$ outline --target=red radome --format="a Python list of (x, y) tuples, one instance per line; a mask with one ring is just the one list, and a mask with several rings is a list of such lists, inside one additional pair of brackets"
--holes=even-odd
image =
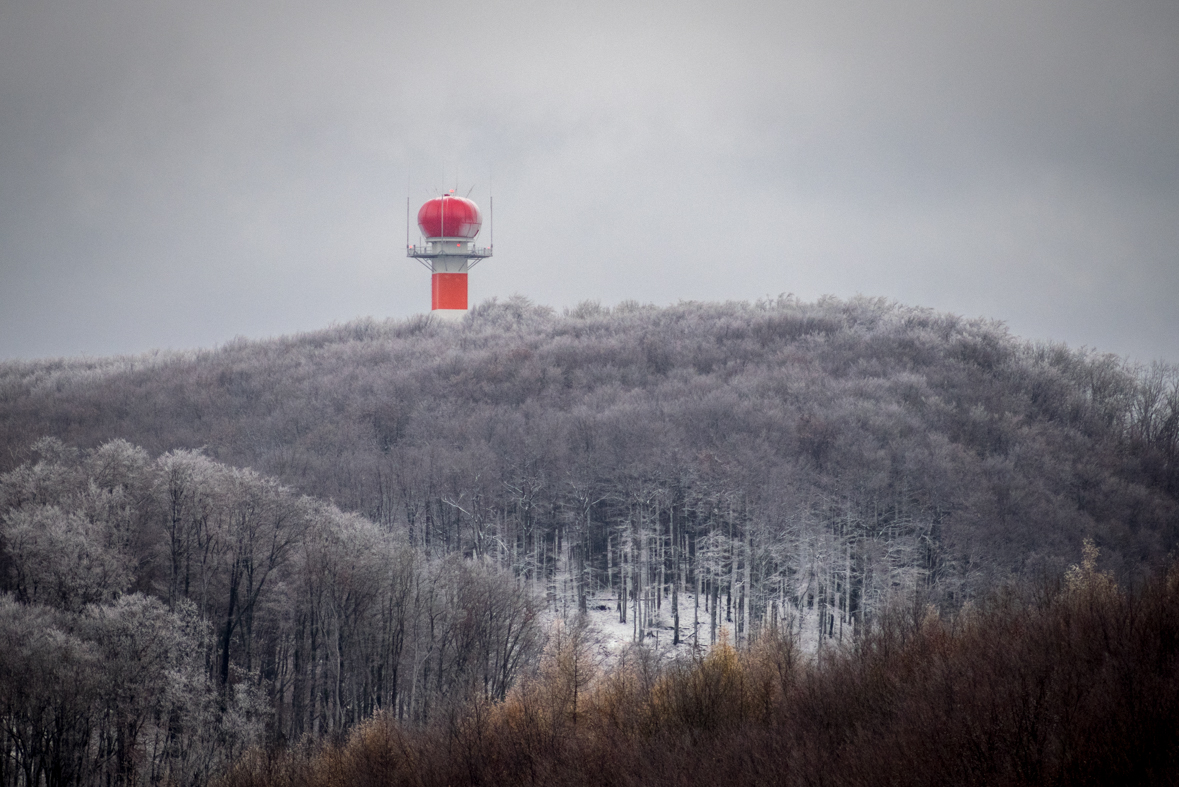
[(418, 211), (417, 222), (425, 241), (422, 245), (407, 245), (407, 256), (416, 258), (432, 270), (432, 314), (449, 318), (460, 317), (466, 313), (468, 306), (467, 272), (482, 259), (492, 256), (492, 247), (476, 247), (474, 240), (482, 226), (482, 215), (476, 203), (466, 198), (455, 196), (452, 191), (427, 201)]

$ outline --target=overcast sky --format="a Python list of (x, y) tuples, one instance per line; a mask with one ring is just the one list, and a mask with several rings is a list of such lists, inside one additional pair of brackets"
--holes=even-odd
[(404, 255), (406, 196), (416, 209), (436, 189), (457, 187), (487, 208), (489, 188), (495, 196), (495, 255), (470, 274), (471, 301), (517, 294), (559, 309), (587, 300), (653, 302), (866, 295), (1006, 322), (1014, 333), (1151, 360), (1179, 361), (1179, 2), (1125, 0), (861, 2), (568, 0), (369, 2), (213, 2), (0, 0), (0, 359), (213, 347), (238, 335), (260, 339), (364, 317), (406, 317), (429, 308), (429, 273)]

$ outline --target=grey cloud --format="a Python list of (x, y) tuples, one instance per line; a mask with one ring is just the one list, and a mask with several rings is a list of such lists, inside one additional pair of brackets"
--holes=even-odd
[(522, 294), (561, 308), (585, 299), (649, 301), (863, 293), (1007, 321), (1018, 333), (1179, 362), (1179, 230), (1179, 9), (1170, 2), (812, 3), (205, 3), (179, 8), (136, 2), (69, 4), (16, 2), (0, 13), (0, 358), (212, 345), (238, 335), (271, 335), (364, 316), (403, 316), (425, 310), (429, 282), (402, 253), (406, 188), (415, 200), (443, 184), (495, 189), (497, 254), (472, 275), (473, 298)]

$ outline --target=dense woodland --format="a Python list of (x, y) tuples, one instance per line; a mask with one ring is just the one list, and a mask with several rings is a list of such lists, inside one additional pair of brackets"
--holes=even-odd
[(807, 304), (785, 298), (753, 304), (581, 307), (561, 316), (520, 299), (482, 304), (462, 322), (364, 321), (293, 338), (234, 342), (211, 352), (0, 364), (0, 588), (2, 785), (202, 783), (248, 746), (338, 736), (376, 713), (410, 729), (451, 722), (482, 702), (502, 702), (534, 665), (552, 621), (607, 607), (639, 646), (671, 642), (700, 655), (727, 635), (742, 654), (769, 640), (834, 652), (860, 647), (898, 605), (952, 613), (1010, 579), (1058, 575), (1078, 560), (1086, 537), (1100, 548), (1102, 567), (1130, 586), (1164, 564), (1179, 538), (1179, 369), (1135, 366), (1113, 356), (1021, 341), (1000, 325), (865, 299)]
[(1164, 571), (1129, 593), (1096, 568), (1096, 550), (1090, 544), (1083, 560), (1056, 581), (997, 592), (947, 619), (928, 606), (895, 607), (852, 647), (825, 651), (820, 660), (806, 659), (783, 633), (767, 627), (744, 649), (722, 642), (701, 657), (660, 664), (641, 648), (610, 674), (588, 681), (583, 633), (575, 627), (554, 632), (537, 676), (520, 683), (502, 703), (476, 702), (445, 724), (418, 730), (381, 715), (357, 728), (342, 745), (309, 745), (280, 752), (253, 751), (239, 760), (217, 787), (446, 787), (511, 784), (544, 787), (712, 787), (723, 784), (833, 787), (875, 785), (918, 787), (1021, 785), (1172, 785), (1179, 775), (1179, 570)]
[(0, 597), (0, 785), (38, 785), (162, 783), (200, 784), (249, 745), (336, 734), (384, 709), (417, 724), (473, 696), (501, 698), (542, 639), (534, 599), (511, 575), (488, 563), (452, 556), (426, 560), (397, 535), (358, 516), (295, 493), (251, 471), (229, 468), (192, 451), (172, 451), (154, 460), (122, 440), (83, 454), (50, 438), (38, 443), (41, 460), (1, 476), (4, 595)]

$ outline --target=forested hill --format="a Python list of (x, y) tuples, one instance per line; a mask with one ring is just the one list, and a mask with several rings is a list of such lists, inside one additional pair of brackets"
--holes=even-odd
[(1114, 356), (1021, 341), (1001, 325), (868, 299), (711, 304), (582, 306), (562, 316), (519, 299), (481, 304), (461, 323), (365, 320), (309, 334), (263, 341), (237, 340), (212, 352), (0, 364), (0, 472), (32, 459), (31, 445), (46, 434), (83, 449), (120, 437), (156, 455), (178, 448), (199, 449), (217, 462), (258, 471), (405, 535), (427, 553), (489, 556), (556, 597), (556, 575), (568, 577), (567, 593), (584, 605), (587, 595), (621, 592), (657, 610), (676, 586), (720, 597), (737, 635), (788, 609), (832, 609), (825, 621), (854, 624), (890, 593), (919, 586), (952, 601), (1003, 575), (1057, 568), (1077, 559), (1083, 537), (1094, 537), (1106, 567), (1127, 574), (1171, 551), (1179, 535), (1179, 376), (1174, 367), (1137, 368)]

